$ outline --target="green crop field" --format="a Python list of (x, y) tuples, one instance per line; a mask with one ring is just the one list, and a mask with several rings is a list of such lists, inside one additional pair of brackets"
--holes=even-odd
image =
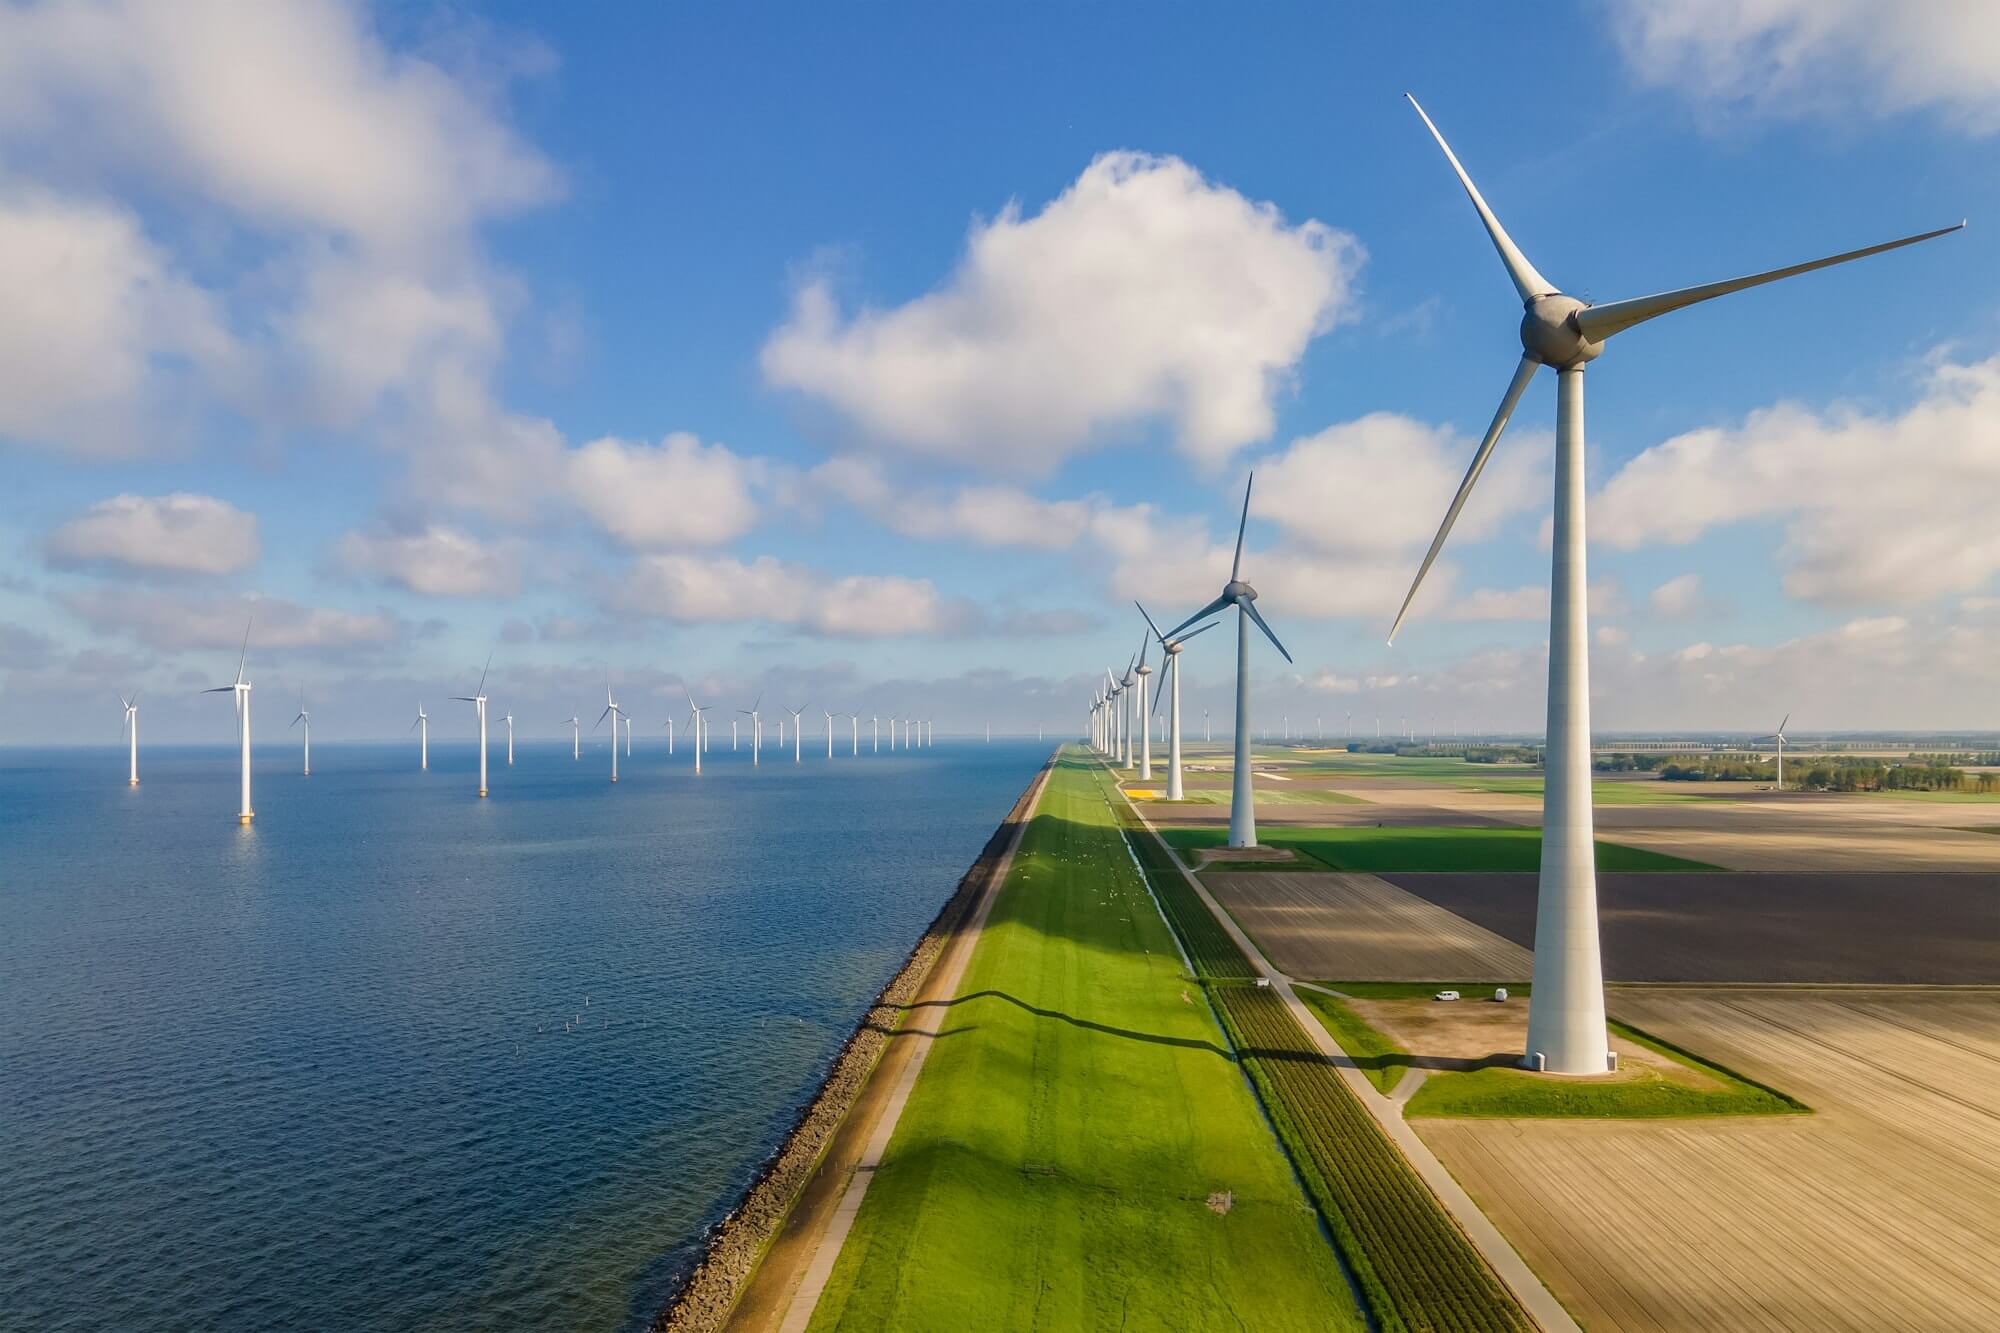
[(1407, 1117), (1640, 1119), (1805, 1113), (1809, 1108), (1792, 1098), (1614, 1021), (1615, 1047), (1643, 1046), (1707, 1077), (1698, 1086), (1649, 1070), (1630, 1081), (1588, 1083), (1554, 1078), (1521, 1070), (1495, 1067), (1461, 1072), (1433, 1073), (1404, 1108)]
[(953, 1003), (915, 1012), (909, 1020), (939, 1034), (812, 1319), (813, 1329), (1363, 1328), (1351, 1290), (1196, 981), (1188, 977), (1116, 823), (1101, 768), (1072, 750), (1053, 775)]
[[(1302, 828), (1288, 826), (1260, 831), (1260, 843), (1288, 848), (1331, 869), (1350, 872), (1533, 871), (1540, 867), (1541, 831), (1535, 828), (1499, 827), (1352, 827)], [(1600, 841), (1597, 845), (1597, 868), (1606, 871), (1686, 871), (1715, 870), (1712, 866), (1659, 853)], [(1175, 828), (1162, 829), (1162, 836), (1179, 851), (1226, 845), (1227, 832), (1219, 828)], [(1298, 869), (1294, 866), (1264, 863), (1273, 869)]]
[[(1257, 805), (1324, 805), (1367, 804), (1363, 798), (1332, 790), (1308, 787), (1297, 789), (1276, 789), (1267, 784), (1257, 786), (1255, 800)], [(1218, 788), (1184, 788), (1186, 803), (1229, 805), (1232, 801), (1232, 792), (1228, 787)]]
[(1409, 1053), (1386, 1035), (1368, 1024), (1351, 1008), (1337, 997), (1302, 986), (1297, 988), (1297, 995), (1321, 1020), (1329, 1033), (1375, 1087), (1385, 1095), (1390, 1094), (1401, 1080), (1409, 1064)]
[(1456, 1225), (1272, 991), (1245, 985), (1217, 985), (1212, 989), (1246, 1065), (1369, 1306), (1377, 1327), (1383, 1330), (1434, 1330), (1438, 1333), (1523, 1333), (1533, 1326)]

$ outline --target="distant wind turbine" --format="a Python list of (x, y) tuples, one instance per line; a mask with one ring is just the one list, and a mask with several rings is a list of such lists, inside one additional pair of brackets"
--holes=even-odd
[(1170, 696), (1168, 715), (1168, 734), (1169, 740), (1167, 800), (1180, 801), (1184, 799), (1181, 730), (1180, 676), (1179, 669), (1180, 656), (1187, 640), (1214, 627), (1217, 622), (1211, 621), (1175, 639), (1162, 635), (1143, 606), (1135, 602), (1149, 628), (1160, 643), (1165, 661), (1166, 688), (1161, 692)]
[(486, 707), (488, 700), (483, 691), (484, 683), (490, 668), (491, 655), (490, 651), (474, 696), (455, 696), (452, 701), (470, 702), (474, 704), (477, 716), (479, 735), (479, 772), (478, 795), (484, 799), (488, 794), (488, 744)]
[[(795, 764), (802, 762), (801, 750), (802, 742), (802, 714), (803, 706), (786, 710), (791, 713), (793, 725), (792, 732), (795, 755)], [(781, 747), (783, 723), (781, 719)]]
[[(761, 719), (759, 709), (761, 702), (761, 690), (750, 708), (736, 710), (740, 714), (749, 716), (752, 733), (753, 755), (753, 767), (760, 765), (761, 734)], [(735, 724), (732, 720), (732, 737), (734, 746), (734, 732)]]
[(504, 718), (508, 733), (507, 758), (508, 767), (514, 764), (514, 719), (510, 711)]
[(240, 751), (240, 796), (239, 824), (249, 824), (254, 817), (251, 799), (251, 743), (250, 696), (252, 685), (244, 678), (247, 661), (247, 644), (254, 617), (246, 624), (246, 631), (239, 659), (239, 671), (233, 684), (201, 691), (205, 693), (233, 692), (239, 727)]
[(1784, 787), (1784, 775), (1783, 770), (1785, 749), (1788, 739), (1784, 732), (1789, 720), (1788, 712), (1775, 733), (1757, 738), (1758, 742), (1775, 740), (1777, 748), (1776, 769), (1776, 787), (1782, 791)]
[(125, 729), (129, 734), (129, 786), (136, 787), (139, 783), (137, 763), (137, 747), (138, 691), (128, 700), (123, 695), (119, 696), (124, 709), (123, 720)]
[(701, 774), (702, 755), (705, 748), (706, 724), (705, 712), (707, 708), (696, 704), (690, 689), (683, 688), (689, 701), (691, 722), (694, 730), (694, 772), (697, 777)]
[[(1410, 102), (1448, 160), (1507, 272), (1525, 311), (1518, 328), (1523, 354), (1390, 630), (1391, 642), (1530, 380), (1544, 364), (1557, 371), (1557, 417), (1544, 813), (1526, 1063), (1559, 1073), (1602, 1073), (1608, 1062), (1595, 874), (1588, 680), (1583, 372), (1610, 337), (1661, 315), (1762, 284), (1924, 241), (1962, 228), (1960, 224), (1765, 272), (1632, 299), (1590, 304), (1561, 292), (1535, 268), (1504, 229), (1428, 115), (1411, 97)], [(1739, 324), (1729, 342), (1741, 349), (1769, 335)], [(1592, 200), (1580, 224), (1594, 224), (1601, 202)]]
[(418, 712), (410, 730), (420, 732), (420, 771), (427, 771), (428, 739), (428, 717), (420, 701)]
[(672, 757), (675, 753), (675, 720), (670, 714), (663, 724), (669, 735), (669, 756)]
[(1151, 644), (1152, 632), (1150, 625), (1148, 632), (1142, 634), (1142, 642), (1135, 674), (1137, 678), (1137, 694), (1134, 704), (1137, 729), (1140, 735), (1141, 752), (1140, 781), (1150, 782), (1152, 778), (1150, 711), (1147, 706), (1148, 678), (1154, 669), (1146, 663), (1146, 654)]
[(608, 716), (612, 719), (611, 768), (611, 783), (618, 782), (618, 726), (623, 713), (612, 692), (607, 672), (607, 704), (593, 728), (593, 735)]
[(873, 753), (880, 753), (880, 714), (871, 716), (871, 730)]
[(1246, 482), (1244, 502), (1230, 580), (1216, 599), (1167, 633), (1167, 637), (1177, 637), (1192, 624), (1234, 606), (1239, 610), (1238, 628), (1233, 788), (1228, 846), (1253, 847), (1257, 845), (1251, 765), (1251, 734), (1248, 710), (1249, 626), (1253, 621), (1289, 664), (1293, 659), (1255, 608), (1256, 590), (1241, 578), (1241, 561), (1253, 475)]
[(835, 716), (833, 712), (823, 710), (825, 714), (825, 719), (827, 746), (827, 756), (830, 760), (833, 756), (834, 734), (832, 730), (832, 724)]
[(310, 716), (306, 706), (303, 690), (301, 690), (299, 711), (289, 726), (302, 726), (303, 758), (303, 776), (310, 776)]
[(580, 761), (580, 719), (575, 716), (567, 720), (567, 724), (571, 725), (573, 729), (573, 761)]

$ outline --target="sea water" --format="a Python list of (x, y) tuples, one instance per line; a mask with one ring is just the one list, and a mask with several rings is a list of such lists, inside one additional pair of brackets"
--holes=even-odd
[(238, 826), (235, 752), (154, 747), (141, 752), (141, 787), (128, 788), (124, 750), (0, 750), (0, 1327), (27, 1329), (642, 1329), (812, 1093), (855, 1021), (943, 902), (1048, 752), (1040, 743), (964, 741), (854, 758), (843, 735), (834, 754), (711, 750), (697, 780), (686, 744), (641, 743), (613, 786), (603, 742), (573, 762), (568, 741), (492, 748), (490, 799), (478, 799), (473, 748), (433, 742), (430, 772), (418, 772), (416, 745), (316, 745), (309, 779), (294, 747), (257, 749), (253, 825)]

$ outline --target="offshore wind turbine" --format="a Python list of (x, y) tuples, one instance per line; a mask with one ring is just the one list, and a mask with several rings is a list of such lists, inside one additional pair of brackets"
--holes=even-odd
[[(752, 732), (753, 754), (753, 767), (760, 764), (761, 734), (761, 718), (758, 710), (761, 703), (761, 690), (750, 709), (738, 709), (737, 713), (749, 716)], [(735, 722), (732, 720), (732, 749), (734, 746)]]
[(1184, 799), (1181, 729), (1181, 716), (1179, 666), (1180, 655), (1187, 640), (1214, 627), (1217, 622), (1211, 621), (1178, 638), (1170, 638), (1162, 634), (1142, 605), (1134, 601), (1149, 628), (1160, 643), (1165, 661), (1166, 688), (1161, 692), (1170, 696), (1168, 716), (1168, 734), (1169, 740), (1167, 800), (1179, 801)]
[(880, 715), (871, 715), (872, 752), (879, 754), (880, 750)]
[(247, 825), (255, 818), (251, 800), (251, 755), (250, 696), (252, 685), (244, 678), (247, 661), (247, 643), (254, 617), (247, 624), (239, 661), (239, 671), (233, 684), (201, 691), (204, 693), (231, 692), (234, 698), (238, 722), (240, 745), (240, 799), (239, 823)]
[(510, 711), (504, 718), (508, 733), (507, 758), (508, 767), (514, 764), (514, 719)]
[(1437, 128), (1413, 97), (1410, 102), (1443, 152), (1476, 212), (1524, 307), (1518, 331), (1524, 352), (1390, 631), (1391, 642), (1529, 382), (1544, 364), (1557, 371), (1557, 420), (1544, 817), (1526, 1064), (1559, 1073), (1603, 1073), (1608, 1063), (1594, 858), (1588, 679), (1583, 373), (1610, 337), (1661, 315), (1752, 287), (1924, 241), (1962, 228), (1964, 223), (1751, 275), (1629, 299), (1592, 305), (1562, 292), (1536, 269), (1504, 229)]
[(428, 771), (428, 717), (420, 701), (418, 712), (410, 730), (420, 732), (420, 771)]
[(452, 701), (473, 702), (476, 711), (479, 731), (479, 773), (478, 796), (484, 799), (488, 794), (487, 698), (483, 692), (484, 683), (490, 670), (491, 652), (488, 658), (474, 696), (455, 696)]
[[(792, 717), (792, 732), (795, 755), (795, 764), (802, 762), (801, 750), (802, 740), (802, 719), (803, 705), (798, 708), (788, 709)], [(781, 718), (781, 747), (783, 723)], [(829, 730), (829, 754), (830, 752), (830, 734)]]
[(675, 720), (670, 714), (663, 725), (669, 734), (669, 757), (673, 756), (675, 752)]
[(129, 735), (129, 776), (128, 785), (135, 787), (139, 784), (137, 761), (137, 738), (138, 694), (136, 690), (131, 699), (119, 696), (124, 709), (123, 718), (123, 729), (127, 730)]
[(299, 711), (289, 726), (303, 726), (302, 738), (303, 744), (303, 776), (310, 776), (310, 722), (303, 691), (301, 691)]
[(574, 716), (566, 722), (573, 727), (573, 761), (580, 761), (580, 719)]
[(858, 757), (858, 713), (851, 712), (846, 715), (850, 717), (851, 725), (851, 757)]
[(684, 686), (690, 707), (691, 722), (694, 730), (694, 743), (692, 747), (694, 756), (694, 772), (697, 777), (702, 773), (701, 764), (703, 751), (705, 747), (706, 723), (705, 714), (707, 707), (697, 705), (689, 689)]
[(624, 712), (616, 701), (610, 686), (609, 677), (607, 672), (607, 705), (593, 726), (593, 735), (606, 717), (610, 717), (613, 723), (610, 749), (611, 753), (611, 783), (618, 782), (618, 726)]
[(834, 735), (832, 729), (832, 723), (836, 715), (830, 711), (825, 711), (825, 718), (827, 745), (827, 758), (832, 759), (833, 753)]
[(1257, 847), (1251, 765), (1251, 735), (1248, 708), (1249, 626), (1253, 621), (1289, 664), (1293, 659), (1254, 606), (1257, 590), (1241, 578), (1241, 560), (1254, 472), (1246, 481), (1245, 495), (1230, 578), (1217, 598), (1167, 633), (1174, 638), (1194, 623), (1233, 606), (1239, 611), (1238, 619), (1234, 756), (1229, 847)]

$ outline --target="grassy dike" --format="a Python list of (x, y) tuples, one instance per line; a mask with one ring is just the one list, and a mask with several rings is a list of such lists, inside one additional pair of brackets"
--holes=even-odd
[(905, 1019), (940, 1033), (815, 1312), (813, 1329), (1363, 1328), (1351, 1290), (1211, 1013), (1146, 892), (1093, 763), (1070, 752), (1054, 772), (953, 1003)]

